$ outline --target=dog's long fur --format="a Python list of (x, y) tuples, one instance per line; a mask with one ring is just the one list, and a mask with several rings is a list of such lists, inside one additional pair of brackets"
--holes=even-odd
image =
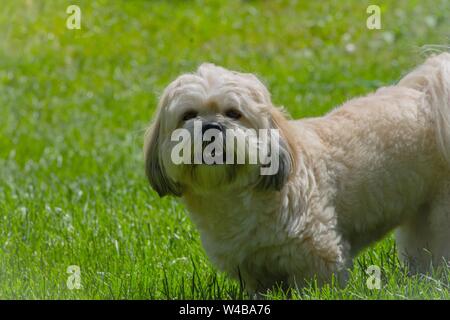
[[(345, 272), (358, 252), (395, 229), (399, 256), (416, 271), (424, 272), (450, 258), (450, 54), (442, 53), (428, 59), (425, 63), (404, 77), (397, 85), (382, 88), (367, 96), (351, 100), (322, 117), (287, 121), (281, 111), (273, 106), (267, 89), (255, 76), (231, 71), (209, 64), (203, 64), (195, 74), (183, 75), (169, 85), (162, 96), (155, 121), (147, 134), (145, 148), (147, 174), (152, 185), (160, 195), (170, 194), (181, 196), (200, 232), (205, 250), (216, 265), (235, 277), (241, 276), (249, 290), (262, 291), (275, 284), (300, 285), (314, 276), (321, 282), (329, 280), (333, 273), (345, 279)], [(221, 121), (228, 128), (278, 128), (281, 132), (285, 164), (276, 176), (267, 178), (274, 183), (261, 183), (261, 178), (251, 165), (240, 168), (221, 166), (176, 166), (170, 163), (170, 132), (180, 126), (179, 119), (188, 104), (199, 112), (198, 117), (206, 121)], [(223, 110), (231, 104), (242, 113), (242, 119), (230, 120), (223, 116)]]

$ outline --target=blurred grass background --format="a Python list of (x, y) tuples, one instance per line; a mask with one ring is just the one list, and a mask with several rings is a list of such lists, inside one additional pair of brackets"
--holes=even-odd
[[(158, 96), (169, 81), (181, 73), (192, 71), (202, 62), (209, 61), (237, 70), (256, 73), (270, 88), (275, 103), (286, 107), (295, 118), (320, 115), (351, 97), (364, 94), (380, 86), (392, 84), (424, 58), (420, 47), (429, 44), (450, 44), (450, 1), (184, 1), (85, 1), (3, 0), (0, 15), (0, 298), (77, 299), (246, 298), (239, 285), (211, 266), (200, 245), (198, 234), (182, 207), (172, 198), (161, 199), (148, 187), (143, 171), (142, 142), (143, 132), (154, 111)], [(414, 298), (449, 298), (447, 271), (443, 281), (422, 276), (408, 277), (396, 259), (393, 239), (389, 238), (367, 251), (356, 261), (349, 284), (344, 289), (331, 285), (320, 288), (314, 285), (294, 292), (293, 297), (309, 299)], [(365, 269), (370, 263), (382, 267), (382, 289), (368, 290)], [(366, 8), (370, 3), (381, 6), (382, 30), (368, 30)], [(66, 29), (67, 5), (77, 4), (82, 10), (81, 30)], [(70, 290), (66, 287), (68, 265), (80, 265), (82, 289)], [(285, 298), (284, 293), (274, 288), (269, 298)]]

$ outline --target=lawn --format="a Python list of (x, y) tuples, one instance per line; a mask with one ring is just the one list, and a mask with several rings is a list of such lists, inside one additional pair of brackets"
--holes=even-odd
[[(144, 173), (142, 147), (144, 131), (154, 112), (158, 96), (171, 79), (183, 72), (193, 71), (204, 60), (231, 68), (258, 74), (271, 90), (274, 102), (287, 108), (294, 118), (321, 115), (351, 97), (367, 93), (382, 85), (392, 84), (424, 58), (423, 44), (450, 44), (450, 1), (156, 1), (88, 1), (2, 0), (0, 13), (0, 299), (7, 299), (213, 299), (248, 298), (238, 282), (230, 279), (211, 265), (202, 248), (197, 230), (176, 198), (161, 198), (149, 188)], [(434, 278), (423, 276), (409, 277), (396, 258), (394, 241), (392, 236), (361, 254), (355, 262), (348, 285), (344, 288), (331, 284), (319, 289), (313, 282), (306, 288), (293, 291), (291, 297), (302, 299), (365, 299), (420, 298), (449, 299), (450, 272), (444, 270)], [(81, 30), (66, 29), (66, 7), (76, 3), (81, 9)], [(368, 4), (378, 4), (381, 8), (382, 30), (367, 30)], [(366, 268), (377, 264), (381, 271), (381, 289), (368, 289)], [(78, 266), (81, 286), (78, 290), (66, 282), (75, 276), (67, 271), (69, 266)], [(284, 298), (287, 294), (274, 287), (268, 298)]]

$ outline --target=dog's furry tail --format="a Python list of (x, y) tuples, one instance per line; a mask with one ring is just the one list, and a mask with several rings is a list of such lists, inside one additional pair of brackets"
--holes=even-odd
[(432, 110), (435, 123), (437, 144), (450, 166), (450, 53), (444, 52), (426, 59), (426, 62), (404, 77), (397, 85), (415, 89), (424, 92), (426, 95), (427, 102)]

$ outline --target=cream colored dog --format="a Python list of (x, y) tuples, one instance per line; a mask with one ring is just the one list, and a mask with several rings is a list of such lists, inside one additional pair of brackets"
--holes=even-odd
[[(169, 85), (163, 93), (154, 123), (147, 132), (145, 146), (146, 170), (150, 183), (160, 196), (171, 194), (182, 198), (201, 234), (202, 242), (209, 257), (222, 270), (242, 279), (250, 291), (260, 292), (276, 284), (301, 285), (307, 280), (315, 277), (321, 282), (329, 280), (333, 274), (343, 277), (353, 258), (361, 250), (395, 229), (400, 258), (409, 264), (412, 270), (421, 272), (450, 259), (450, 54), (443, 53), (429, 59), (394, 86), (382, 88), (367, 96), (351, 100), (322, 117), (288, 121), (281, 111), (273, 106), (268, 90), (255, 76), (232, 71), (210, 64), (202, 64), (196, 73), (182, 75)], [(263, 177), (254, 165), (205, 165), (174, 164), (171, 160), (171, 132), (178, 128), (190, 128), (190, 123), (195, 119), (235, 130), (246, 128), (277, 128), (281, 135), (278, 173)]]

